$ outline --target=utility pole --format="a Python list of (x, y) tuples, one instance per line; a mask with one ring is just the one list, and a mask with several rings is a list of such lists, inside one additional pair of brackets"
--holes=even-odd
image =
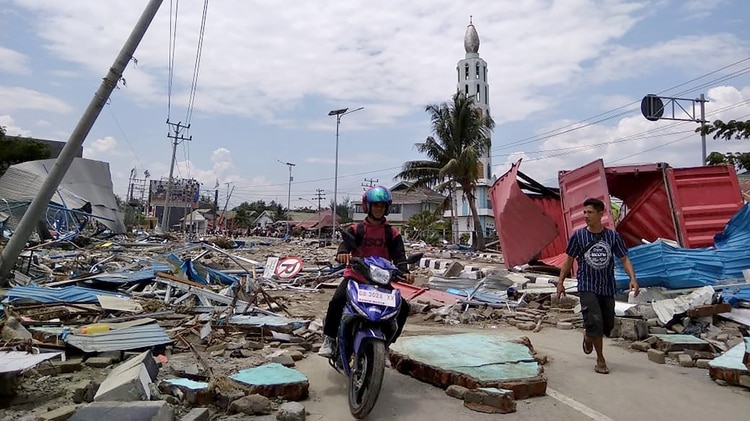
[(361, 185), (365, 191), (369, 188), (373, 187), (379, 180), (377, 179), (369, 179), (365, 178), (364, 181), (366, 183), (362, 183)]
[(324, 190), (320, 189), (316, 189), (316, 195), (313, 199), (317, 199), (318, 205), (318, 238), (320, 241), (321, 235), (321, 201), (325, 199), (325, 197)]
[(706, 135), (705, 126), (707, 122), (705, 119), (705, 104), (707, 101), (704, 94), (700, 94), (699, 98), (693, 99), (685, 98), (661, 97), (654, 94), (648, 94), (641, 100), (641, 108), (642, 114), (648, 121), (657, 121), (661, 119), (676, 121), (685, 121), (696, 122), (701, 125), (701, 166), (707, 166)]
[(291, 211), (290, 207), (291, 189), (291, 184), (293, 180), (292, 169), (296, 164), (288, 162), (284, 162), (277, 159), (277, 161), (283, 164), (288, 166), (289, 170), (288, 192), (287, 209), (286, 233), (287, 237), (290, 235), (290, 223)]
[(218, 214), (218, 200), (219, 184), (218, 179), (217, 177), (215, 188), (213, 212), (213, 229), (215, 235), (217, 230)]
[(123, 72), (132, 58), (134, 53), (162, 3), (162, 0), (150, 0), (128, 38), (118, 54), (84, 113), (69, 138), (32, 202), (19, 223), (17, 228), (0, 256), (0, 287), (5, 286), (7, 282), (7, 277), (14, 266), (32, 231), (47, 207), (51, 198), (68, 170), (77, 152), (82, 146), (84, 141), (112, 92), (122, 77)]
[(193, 137), (186, 138), (181, 134), (182, 130), (190, 128), (190, 123), (186, 126), (181, 125), (181, 122), (175, 123), (171, 123), (168, 119), (166, 123), (167, 123), (173, 131), (173, 132), (168, 133), (167, 137), (172, 139), (172, 154), (169, 177), (167, 186), (164, 210), (161, 227), (162, 231), (169, 232), (169, 223), (170, 203), (172, 191), (174, 166), (176, 158), (176, 149), (178, 145), (184, 141), (190, 141)]

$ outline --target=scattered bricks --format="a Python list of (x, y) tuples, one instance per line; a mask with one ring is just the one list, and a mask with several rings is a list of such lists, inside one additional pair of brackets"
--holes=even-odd
[(521, 322), (516, 325), (517, 329), (529, 331), (536, 329), (536, 323), (532, 322)]
[(454, 278), (459, 276), (464, 269), (464, 266), (460, 263), (456, 261), (454, 261), (448, 267), (443, 274), (444, 277), (449, 278)]
[(684, 332), (685, 328), (682, 324), (675, 324), (671, 326), (671, 328), (672, 330), (677, 333), (680, 334), (683, 332)]
[(647, 351), (651, 349), (651, 345), (647, 342), (643, 341), (639, 341), (637, 342), (633, 342), (630, 347), (633, 349), (644, 352), (649, 352)]
[(450, 385), (446, 390), (446, 394), (449, 396), (459, 399), (463, 400), (465, 396), (465, 395), (469, 390), (468, 388), (458, 385)]
[(267, 415), (271, 413), (271, 401), (264, 396), (257, 394), (253, 394), (251, 395), (245, 396), (232, 402), (229, 406), (228, 412), (231, 414), (240, 412), (249, 415)]
[(687, 354), (683, 353), (678, 356), (678, 359), (680, 366), (685, 367), (692, 367), (695, 365), (693, 360), (691, 356)]
[(573, 323), (567, 322), (559, 322), (555, 325), (559, 329), (566, 330), (570, 330), (574, 328), (574, 327)]
[(717, 341), (725, 342), (728, 340), (729, 336), (727, 333), (721, 333), (723, 334), (719, 334), (716, 338)]
[(174, 396), (191, 404), (191, 406), (204, 406), (214, 403), (214, 394), (208, 383), (202, 382), (198, 382), (187, 379), (169, 379), (160, 383), (158, 387), (158, 392)]
[(511, 413), (516, 411), (516, 402), (513, 397), (513, 392), (509, 390), (493, 388), (482, 388), (467, 391), (464, 397), (464, 406), (475, 411), (487, 413)]
[(295, 363), (294, 359), (287, 353), (283, 353), (278, 355), (271, 355), (268, 360), (273, 363), (277, 363), (282, 365), (286, 367), (294, 367)]
[(245, 348), (251, 350), (261, 350), (264, 348), (264, 344), (260, 342), (254, 341), (249, 341), (245, 343)]
[(709, 362), (712, 360), (708, 359), (699, 359), (695, 361), (695, 365), (697, 368), (708, 369), (709, 367)]
[(660, 323), (660, 322), (658, 318), (652, 318), (647, 320), (647, 324), (649, 328), (654, 327), (658, 327)]
[(107, 402), (95, 402), (85, 406), (77, 411), (68, 421), (88, 421), (95, 420), (118, 421), (133, 421), (138, 420), (161, 421), (174, 421), (174, 410), (164, 401), (130, 402)]
[(650, 349), (647, 351), (649, 360), (658, 364), (665, 364), (666, 360), (666, 354), (662, 351), (661, 351), (654, 349)]
[(209, 408), (194, 408), (179, 420), (181, 421), (209, 421), (210, 413)]
[(155, 381), (159, 371), (159, 366), (158, 364), (149, 351), (145, 351), (132, 357), (119, 365), (113, 369), (113, 373), (126, 371), (137, 365), (142, 364), (144, 365), (149, 375), (151, 381)]
[(654, 345), (657, 343), (658, 339), (656, 336), (650, 336), (644, 340), (643, 342), (645, 342), (653, 346)]
[(216, 395), (215, 402), (216, 406), (225, 411), (228, 409), (232, 402), (245, 396), (244, 392), (237, 390), (232, 390), (226, 392), (219, 390)]
[(109, 366), (114, 362), (112, 358), (108, 357), (91, 357), (86, 360), (85, 364), (90, 367), (97, 368), (105, 368)]
[(741, 386), (748, 388), (750, 388), (750, 375), (740, 375), (739, 378), (738, 384)]
[(741, 344), (744, 342), (743, 338), (739, 337), (735, 337), (727, 340), (727, 347), (730, 349), (735, 347), (736, 346)]
[(99, 386), (99, 385), (91, 380), (82, 380), (75, 384), (74, 384), (67, 389), (72, 392), (72, 396), (73, 402), (77, 404), (85, 402), (92, 402)]
[(82, 359), (71, 359), (66, 361), (56, 361), (46, 362), (40, 365), (37, 369), (38, 373), (42, 375), (51, 375), (64, 374), (76, 372), (82, 369)]
[(700, 306), (687, 311), (688, 316), (692, 318), (697, 317), (702, 317), (711, 316), (722, 313), (726, 313), (731, 312), (732, 308), (729, 303), (720, 303), (720, 304)]
[(302, 352), (294, 350), (287, 350), (287, 353), (295, 362), (304, 359), (304, 355)]
[(667, 358), (676, 360), (680, 357), (679, 356), (683, 354), (685, 352), (679, 351), (670, 351), (668, 352), (667, 353)]
[(149, 386), (151, 382), (148, 372), (144, 364), (139, 364), (123, 371), (112, 371), (99, 388), (94, 398), (95, 401), (125, 401), (150, 400), (150, 390)]
[(64, 406), (42, 414), (38, 415), (37, 420), (42, 421), (63, 421), (67, 420), (78, 410), (78, 406)]
[(658, 334), (667, 334), (668, 332), (668, 330), (666, 328), (658, 326), (653, 326), (655, 327), (649, 327), (648, 332), (653, 335)]
[(282, 421), (305, 421), (306, 417), (306, 412), (305, 407), (301, 404), (297, 402), (286, 402), (280, 406), (276, 415), (276, 419)]
[(649, 332), (648, 326), (646, 321), (641, 319), (621, 318), (621, 326), (620, 337), (632, 341), (638, 341), (643, 339), (647, 337)]

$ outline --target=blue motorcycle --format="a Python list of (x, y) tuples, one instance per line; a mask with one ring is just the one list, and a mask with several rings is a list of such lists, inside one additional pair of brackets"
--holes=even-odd
[[(382, 384), (387, 356), (386, 352), (397, 331), (396, 315), (398, 314), (402, 299), (399, 290), (390, 285), (402, 272), (387, 259), (375, 257), (351, 257), (349, 262), (353, 269), (364, 276), (368, 283), (362, 284), (352, 279), (343, 279), (347, 283), (347, 301), (332, 354), (329, 361), (332, 367), (349, 378), (349, 401), (350, 411), (355, 418), (361, 419), (368, 415), (376, 403)], [(417, 263), (422, 255), (418, 254), (408, 258), (407, 263)], [(342, 232), (345, 242), (348, 233)]]

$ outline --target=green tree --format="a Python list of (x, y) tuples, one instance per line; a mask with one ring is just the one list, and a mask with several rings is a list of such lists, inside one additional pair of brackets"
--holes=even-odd
[[(712, 136), (715, 140), (722, 139), (726, 141), (735, 140), (746, 140), (750, 139), (750, 120), (744, 121), (731, 120), (725, 123), (721, 120), (716, 120), (712, 123), (698, 128), (696, 132)], [(705, 162), (709, 165), (722, 165), (727, 164), (732, 165), (738, 170), (742, 169), (746, 170), (750, 170), (750, 153), (746, 152), (729, 152), (724, 154), (713, 151), (707, 157)]]
[(483, 115), (480, 109), (476, 108), (473, 99), (459, 92), (454, 95), (451, 102), (428, 105), (425, 109), (430, 116), (433, 135), (426, 138), (424, 142), (416, 145), (418, 151), (427, 155), (427, 159), (406, 162), (396, 178), (413, 182), (411, 189), (423, 186), (432, 188), (437, 191), (443, 193), (452, 189), (454, 185), (460, 186), (470, 207), (477, 242), (473, 245), (478, 249), (483, 249), (485, 244), (476, 204), (476, 182), (482, 176), (478, 159), (491, 148), (490, 136), (495, 124), (493, 119), (488, 115)]
[[(338, 202), (336, 205), (336, 214), (339, 219), (339, 223), (344, 224), (352, 221), (349, 215), (350, 207), (351, 209), (352, 203), (350, 197), (345, 195), (341, 199), (337, 200)], [(329, 210), (333, 208), (334, 204), (333, 200), (331, 200), (328, 208)]]
[(10, 166), (23, 162), (51, 158), (51, 152), (48, 146), (44, 143), (29, 139), (12, 136), (6, 136), (6, 131), (4, 127), (0, 127), (0, 177), (4, 174)]
[(404, 232), (411, 241), (424, 241), (431, 245), (439, 245), (444, 238), (449, 238), (451, 234), (450, 231), (450, 224), (440, 217), (441, 213), (427, 210), (416, 214), (410, 217), (405, 227)]

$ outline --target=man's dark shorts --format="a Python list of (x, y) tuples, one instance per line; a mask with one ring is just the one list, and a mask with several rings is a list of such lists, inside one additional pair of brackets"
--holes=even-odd
[(596, 337), (609, 336), (614, 326), (615, 314), (615, 303), (614, 296), (604, 296), (596, 294), (592, 292), (585, 291), (579, 293), (582, 312), (586, 334), (590, 337)]

